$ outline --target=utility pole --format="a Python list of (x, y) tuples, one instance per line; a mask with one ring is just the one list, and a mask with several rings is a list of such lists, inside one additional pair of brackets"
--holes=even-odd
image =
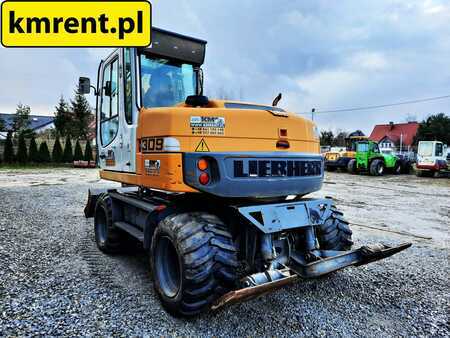
[(403, 133), (401, 133), (400, 138), (400, 154), (402, 154), (402, 149), (403, 137)]
[(314, 107), (311, 112), (311, 118), (313, 122), (314, 120), (314, 114), (316, 110)]

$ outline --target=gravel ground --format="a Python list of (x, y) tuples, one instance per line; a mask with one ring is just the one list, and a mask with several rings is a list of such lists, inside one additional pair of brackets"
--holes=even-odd
[[(96, 170), (59, 170), (33, 171), (0, 171), (0, 193), (2, 200), (0, 211), (0, 336), (59, 335), (108, 336), (112, 335), (137, 336), (333, 336), (450, 336), (449, 315), (450, 306), (449, 269), (450, 180), (418, 179), (412, 176), (376, 178), (343, 174), (327, 174), (323, 190), (315, 195), (333, 197), (352, 223), (381, 228), (376, 230), (358, 226), (353, 227), (357, 245), (370, 242), (413, 242), (412, 248), (386, 260), (358, 268), (350, 268), (316, 280), (300, 281), (292, 286), (264, 297), (191, 320), (175, 319), (162, 310), (153, 289), (145, 253), (137, 251), (134, 255), (109, 257), (98, 252), (93, 241), (93, 222), (84, 218), (82, 212), (88, 187), (112, 186), (108, 182), (99, 181)], [(403, 231), (408, 235), (393, 234), (383, 230)], [(414, 235), (432, 237), (425, 240)]]

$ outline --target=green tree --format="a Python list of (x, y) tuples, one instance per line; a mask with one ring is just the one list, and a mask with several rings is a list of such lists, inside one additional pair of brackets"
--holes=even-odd
[(63, 152), (62, 147), (58, 136), (55, 141), (54, 146), (52, 152), (52, 161), (56, 163), (62, 163), (63, 161)]
[(15, 115), (13, 119), (13, 129), (15, 132), (24, 133), (22, 132), (30, 133), (31, 131), (29, 128), (30, 123), (30, 119), (31, 109), (29, 106), (19, 103), (16, 109), (16, 111)]
[(432, 115), (429, 116), (419, 124), (419, 127), (416, 135), (414, 139), (414, 144), (417, 145), (419, 141), (440, 141), (446, 144), (450, 145), (450, 116), (443, 113)]
[(74, 99), (70, 103), (70, 110), (73, 118), (71, 132), (71, 136), (81, 139), (86, 140), (89, 133), (89, 126), (93, 118), (93, 116), (91, 112), (91, 108), (87, 100), (84, 95), (80, 93), (78, 87), (77, 87), (75, 91), (75, 95)]
[(13, 144), (12, 137), (12, 131), (10, 131), (7, 133), (7, 137), (6, 139), (4, 148), (3, 161), (6, 163), (13, 163), (15, 160)]
[(61, 95), (60, 99), (57, 106), (55, 108), (55, 120), (54, 118), (55, 129), (58, 134), (63, 136), (70, 135), (72, 128), (73, 122), (73, 116), (69, 108), (69, 104), (65, 100), (63, 96)]
[(25, 134), (21, 133), (19, 135), (18, 145), (18, 149), (16, 158), (18, 163), (24, 164), (28, 162), (28, 158), (27, 147), (24, 135)]
[(0, 116), (0, 131), (4, 131), (6, 126), (5, 123), (5, 122)]
[(348, 136), (348, 133), (344, 131), (339, 131), (335, 138), (334, 139), (333, 145), (339, 147), (345, 147), (346, 145), (346, 140)]
[(63, 157), (63, 162), (66, 163), (72, 163), (73, 161), (73, 150), (71, 141), (70, 136), (67, 136), (66, 138)]
[(77, 141), (75, 147), (74, 157), (73, 160), (76, 161), (80, 161), (84, 158), (81, 146), (78, 140)]
[(87, 161), (93, 161), (93, 156), (92, 149), (89, 139), (86, 143), (85, 151), (84, 156), (84, 160)]
[(320, 145), (323, 146), (332, 146), (334, 143), (334, 135), (332, 131), (330, 130), (328, 131), (321, 131), (320, 141)]
[(46, 142), (44, 141), (40, 144), (39, 149), (39, 162), (42, 163), (49, 163), (51, 162), (51, 158), (48, 146)]
[(30, 141), (29, 150), (29, 161), (35, 163), (39, 162), (39, 154), (38, 149), (35, 138), (33, 136)]

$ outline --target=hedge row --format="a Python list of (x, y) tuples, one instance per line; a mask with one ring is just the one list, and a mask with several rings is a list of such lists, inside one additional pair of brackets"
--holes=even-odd
[(3, 154), (3, 162), (7, 164), (20, 163), (18, 164), (37, 163), (70, 163), (81, 160), (88, 161), (93, 161), (93, 154), (91, 145), (89, 141), (86, 144), (85, 151), (82, 150), (79, 140), (76, 141), (74, 152), (73, 150), (71, 141), (68, 136), (65, 141), (64, 150), (58, 137), (56, 140), (51, 153), (47, 144), (45, 141), (41, 142), (38, 148), (35, 137), (31, 137), (28, 148), (25, 138), (23, 134), (19, 135), (17, 153), (15, 153), (12, 138), (12, 133), (9, 133), (5, 142)]

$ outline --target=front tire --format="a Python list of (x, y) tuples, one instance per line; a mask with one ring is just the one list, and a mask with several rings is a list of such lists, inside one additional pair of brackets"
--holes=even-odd
[(343, 218), (343, 213), (337, 210), (335, 206), (332, 206), (332, 213), (330, 217), (321, 225), (317, 229), (317, 236), (321, 250), (327, 250), (346, 251), (350, 250), (353, 244), (352, 237), (352, 230), (351, 230), (348, 222)]
[(370, 174), (373, 176), (384, 176), (385, 166), (383, 161), (379, 159), (376, 159), (372, 161), (370, 165)]
[(164, 307), (172, 314), (176, 316), (193, 316), (209, 308), (212, 303), (221, 296), (235, 288), (237, 278), (236, 274), (237, 262), (236, 250), (231, 235), (219, 218), (210, 214), (197, 212), (178, 214), (169, 216), (160, 222), (153, 236), (151, 247), (151, 264), (155, 289)]
[(347, 165), (347, 169), (348, 173), (352, 174), (356, 174), (357, 166), (356, 160), (355, 159), (351, 159), (348, 163)]
[(112, 202), (110, 196), (107, 194), (102, 194), (97, 201), (94, 217), (94, 225), (95, 239), (98, 249), (107, 254), (116, 254), (125, 251), (130, 243), (130, 238), (128, 234), (113, 226), (112, 217)]

